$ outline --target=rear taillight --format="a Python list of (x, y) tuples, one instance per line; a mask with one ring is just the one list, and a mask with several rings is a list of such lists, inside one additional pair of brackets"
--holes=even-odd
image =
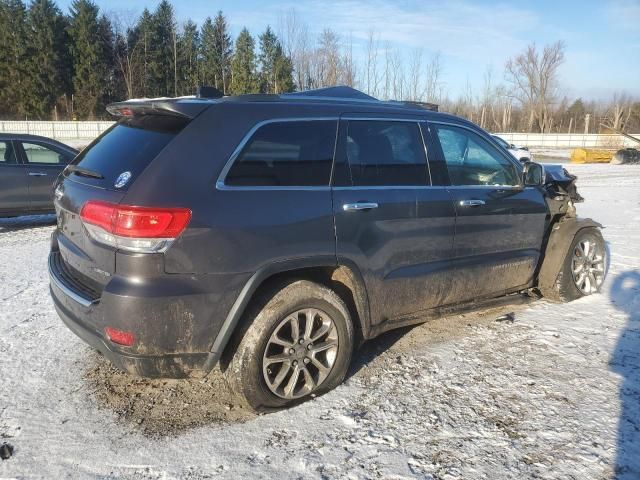
[(186, 228), (191, 218), (191, 210), (182, 208), (156, 208), (121, 205), (97, 201), (87, 201), (81, 211), (80, 216), (91, 237), (97, 241), (121, 249), (139, 252), (161, 252), (166, 250), (170, 245)]

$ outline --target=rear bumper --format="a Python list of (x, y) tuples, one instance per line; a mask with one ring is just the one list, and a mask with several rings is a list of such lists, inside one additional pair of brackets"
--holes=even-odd
[[(50, 291), (57, 313), (70, 330), (88, 344), (98, 350), (118, 368), (131, 374), (147, 377), (182, 378), (187, 377), (200, 377), (206, 374), (205, 365), (210, 354), (210, 348), (228, 311), (226, 305), (233, 300), (230, 285), (235, 283), (226, 278), (198, 279), (192, 276), (173, 275), (153, 279), (133, 280), (114, 276), (98, 298), (91, 298), (69, 279), (59, 267), (59, 253), (53, 249), (49, 257)], [(133, 347), (121, 346), (110, 342), (103, 331), (108, 326), (134, 333), (136, 341)], [(219, 285), (219, 289), (207, 290), (203, 287)]]

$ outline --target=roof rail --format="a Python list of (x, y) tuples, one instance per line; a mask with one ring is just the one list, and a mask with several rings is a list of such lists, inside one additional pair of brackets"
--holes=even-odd
[(356, 89), (348, 86), (335, 86), (322, 88), (282, 94), (280, 96), (283, 98), (300, 98), (333, 99), (355, 101), (371, 101), (378, 102), (379, 100)]
[(390, 103), (396, 103), (404, 106), (423, 109), (431, 111), (438, 112), (439, 106), (438, 104), (431, 103), (427, 102), (413, 101), (390, 101)]

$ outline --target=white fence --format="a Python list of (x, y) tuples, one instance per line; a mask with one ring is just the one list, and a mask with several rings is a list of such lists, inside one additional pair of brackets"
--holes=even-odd
[[(640, 144), (622, 136), (617, 134), (551, 134), (529, 133), (499, 133), (495, 134), (508, 142), (520, 146), (543, 148), (579, 148), (581, 147), (592, 148), (615, 149), (627, 147), (640, 147)], [(640, 134), (635, 134), (634, 136), (640, 139)]]
[(80, 122), (72, 121), (0, 121), (0, 133), (14, 133), (38, 135), (55, 139), (64, 143), (76, 146), (82, 146), (89, 143), (112, 125), (115, 122), (103, 121), (84, 121)]
[[(114, 122), (104, 121), (84, 121), (80, 122), (68, 121), (0, 121), (0, 133), (18, 133), (39, 135), (51, 138), (76, 146), (82, 146), (87, 144), (111, 126)], [(638, 147), (639, 143), (615, 134), (550, 134), (528, 133), (499, 133), (498, 135), (508, 142), (521, 146), (544, 148), (576, 148), (580, 147), (599, 148), (611, 148)], [(640, 138), (640, 133), (633, 136)]]

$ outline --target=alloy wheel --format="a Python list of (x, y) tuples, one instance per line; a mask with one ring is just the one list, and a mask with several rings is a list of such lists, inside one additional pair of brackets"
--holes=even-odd
[(333, 319), (326, 313), (316, 308), (305, 308), (294, 312), (284, 318), (277, 326), (268, 340), (263, 357), (263, 376), (269, 390), (280, 398), (295, 399), (311, 394), (321, 386), (329, 375), (336, 361), (339, 346), (337, 329)]
[(583, 237), (574, 247), (571, 266), (573, 280), (576, 287), (583, 295), (588, 295), (598, 291), (604, 280), (605, 274), (605, 266), (606, 254), (604, 246), (598, 239), (593, 236), (589, 235)]

